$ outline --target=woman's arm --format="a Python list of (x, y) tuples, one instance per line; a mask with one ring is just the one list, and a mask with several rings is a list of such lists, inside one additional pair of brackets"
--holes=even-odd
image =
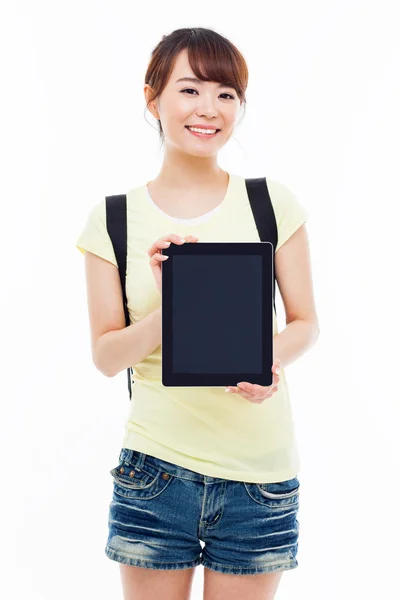
[(140, 362), (149, 356), (161, 343), (161, 308), (158, 308), (139, 321), (122, 329), (110, 331), (102, 335), (97, 342), (96, 353), (96, 365), (102, 373), (109, 377), (113, 377), (123, 370)]
[(305, 224), (303, 224), (295, 232), (279, 249), (275, 255), (275, 273), (285, 310), (287, 327), (273, 338), (274, 359), (280, 358), (282, 367), (292, 363), (314, 345), (319, 335), (319, 324), (315, 304), (313, 290), (308, 237)]
[(104, 259), (92, 253), (85, 251), (85, 265), (88, 305), (91, 334), (91, 344), (93, 361), (98, 370), (108, 377), (112, 377), (121, 371), (140, 362), (155, 350), (161, 343), (161, 306), (136, 323), (126, 326), (121, 287), (118, 270), (116, 266)]
[(296, 319), (288, 324), (283, 331), (274, 336), (273, 343), (273, 357), (280, 359), (283, 368), (293, 362), (314, 345), (319, 335), (319, 328), (317, 324), (312, 322)]

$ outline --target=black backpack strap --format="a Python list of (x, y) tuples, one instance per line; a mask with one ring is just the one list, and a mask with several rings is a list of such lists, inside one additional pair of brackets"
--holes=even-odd
[[(123, 298), (124, 311), (125, 315), (126, 326), (130, 326), (130, 319), (127, 305), (126, 288), (127, 249), (127, 202), (126, 195), (120, 195), (106, 196), (106, 224), (108, 233), (113, 245), (115, 255), (118, 266)], [(131, 383), (132, 371), (132, 367), (127, 368), (129, 396), (131, 401), (132, 395)]]
[(273, 253), (274, 257), (273, 264), (273, 291), (274, 309), (276, 315), (275, 296), (276, 289), (275, 268), (275, 251), (278, 241), (278, 233), (275, 215), (267, 184), (266, 177), (260, 178), (251, 178), (245, 179), (246, 187), (249, 200), (259, 235), (261, 241), (271, 242), (273, 246)]

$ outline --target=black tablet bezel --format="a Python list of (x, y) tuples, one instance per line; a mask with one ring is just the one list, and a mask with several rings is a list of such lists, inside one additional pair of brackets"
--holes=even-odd
[[(244, 381), (265, 386), (271, 386), (273, 379), (272, 369), (273, 359), (273, 291), (274, 275), (273, 246), (272, 242), (263, 242), (205, 242), (187, 243), (180, 245), (172, 243), (164, 252), (169, 258), (161, 263), (162, 275), (162, 385), (169, 387), (178, 387), (182, 386), (193, 387), (207, 387), (236, 386), (238, 382)], [(173, 257), (183, 255), (213, 254), (246, 255), (258, 255), (262, 257), (262, 366), (262, 373), (237, 373), (233, 377), (231, 373), (225, 374), (205, 373), (201, 374), (173, 373), (173, 324), (172, 320), (173, 284)], [(238, 282), (229, 282), (234, 287)]]

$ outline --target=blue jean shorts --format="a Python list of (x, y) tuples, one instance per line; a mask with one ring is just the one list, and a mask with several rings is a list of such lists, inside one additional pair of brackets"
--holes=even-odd
[(113, 478), (113, 494), (109, 509), (108, 526), (109, 530), (105, 553), (111, 559), (124, 564), (155, 569), (186, 569), (202, 564), (209, 569), (230, 574), (252, 574), (288, 570), (298, 567), (297, 556), (299, 524), (296, 518), (299, 506), (299, 481), (297, 477), (278, 483), (251, 483), (207, 476), (135, 450), (122, 448), (117, 466), (110, 471)]

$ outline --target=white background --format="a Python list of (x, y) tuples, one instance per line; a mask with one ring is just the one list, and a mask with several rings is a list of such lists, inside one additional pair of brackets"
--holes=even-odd
[[(233, 137), (219, 154), (220, 167), (246, 177), (271, 176), (289, 187), (311, 215), (308, 221), (315, 296), (321, 330), (317, 344), (288, 368), (287, 373), (302, 465), (298, 568), (284, 574), (275, 599), (322, 600), (396, 598), (398, 591), (398, 478), (399, 466), (398, 319), (400, 79), (399, 75), (400, 46), (395, 2), (362, 0), (199, 3), (176, 2), (140, 4), (132, 1), (66, 1), (2, 2), (0, 18), (1, 92), (1, 367), (1, 565), (0, 594), (3, 598), (41, 600), (122, 598), (118, 566), (104, 555), (112, 482), (109, 470), (117, 465), (124, 425), (130, 406), (125, 371), (110, 380), (95, 369), (91, 358), (83, 257), (74, 245), (92, 206), (107, 194), (122, 193), (157, 176), (162, 159), (156, 124), (149, 111), (144, 118), (144, 75), (152, 50), (163, 35), (181, 27), (207, 26), (228, 37), (243, 53), (250, 71), (247, 112)], [(202, 599), (203, 566), (196, 570), (192, 599)], [(276, 295), (280, 330), (286, 325), (280, 295)]]

